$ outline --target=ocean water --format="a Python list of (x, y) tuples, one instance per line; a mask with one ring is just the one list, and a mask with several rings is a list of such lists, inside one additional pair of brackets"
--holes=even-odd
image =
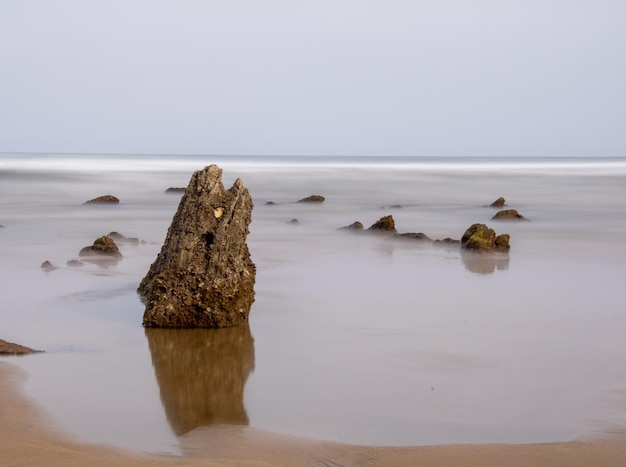
[[(520, 443), (568, 440), (623, 429), (626, 422), (626, 308), (623, 293), (626, 270), (626, 159), (387, 158), (52, 155), (18, 155), (0, 154), (0, 282), (1, 286), (0, 338), (45, 350), (45, 354), (6, 359), (28, 371), (27, 394), (41, 404), (55, 423), (78, 438), (149, 452), (185, 453), (179, 436), (208, 424), (237, 424), (320, 439), (371, 445), (416, 445), (462, 443)], [(215, 162), (223, 168), (227, 188), (239, 177), (250, 190), (255, 204), (248, 242), (257, 270), (256, 297), (247, 327), (227, 330), (144, 330), (141, 325), (143, 307), (135, 290), (160, 248), (181, 196), (163, 193), (167, 187), (186, 186), (193, 171)], [(508, 259), (463, 257), (458, 248), (442, 248), (414, 241), (348, 233), (338, 229), (358, 220), (367, 227), (390, 213), (399, 232), (422, 232), (434, 239), (460, 238), (467, 227), (478, 221), (512, 237)], [(124, 258), (116, 265), (72, 268), (65, 264), (98, 237), (112, 231), (143, 240), (139, 245), (119, 244)], [(486, 206), (501, 195), (529, 221), (511, 223), (490, 220), (497, 210)], [(84, 206), (84, 201), (110, 192), (122, 200), (117, 206)], [(323, 204), (307, 205), (296, 201), (313, 193), (327, 197)], [(47, 273), (39, 268), (46, 259), (59, 268)]]

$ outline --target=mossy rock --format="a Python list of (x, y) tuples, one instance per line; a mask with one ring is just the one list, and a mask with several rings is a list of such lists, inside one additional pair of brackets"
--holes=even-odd
[(388, 215), (381, 218), (368, 228), (368, 232), (369, 231), (384, 233), (393, 233), (393, 234), (397, 233), (395, 226), (395, 222), (392, 215)]
[(511, 237), (507, 234), (496, 235), (495, 231), (484, 224), (474, 224), (466, 230), (461, 240), (461, 247), (465, 250), (481, 253), (486, 252), (500, 252), (505, 253), (509, 251), (510, 247), (509, 241)]
[(312, 195), (305, 198), (298, 200), (299, 203), (322, 203), (325, 201), (325, 197), (324, 197), (320, 195)]
[(492, 220), (526, 220), (526, 218), (520, 214), (517, 210), (513, 209), (506, 209), (508, 210), (503, 210), (496, 213), (492, 218)]
[(116, 197), (112, 195), (103, 195), (87, 201), (82, 204), (119, 204), (120, 200)]
[(364, 227), (362, 223), (358, 221), (356, 221), (351, 224), (347, 226), (341, 227), (342, 230), (348, 230), (363, 231), (364, 229)]

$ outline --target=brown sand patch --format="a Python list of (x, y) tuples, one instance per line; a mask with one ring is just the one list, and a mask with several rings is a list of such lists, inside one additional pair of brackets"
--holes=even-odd
[(356, 446), (310, 440), (289, 436), (277, 435), (253, 428), (232, 426), (216, 426), (197, 429), (181, 438), (181, 447), (186, 457), (165, 457), (142, 455), (114, 448), (78, 442), (58, 432), (38, 407), (19, 392), (26, 376), (23, 371), (5, 362), (0, 361), (0, 447), (3, 465), (46, 465), (50, 466), (95, 465), (136, 465), (159, 466), (183, 465), (276, 466), (465, 466), (497, 467), (506, 466), (548, 466), (552, 467), (623, 466), (626, 458), (626, 437), (622, 436), (610, 439), (526, 445), (468, 445), (409, 447), (382, 447)]

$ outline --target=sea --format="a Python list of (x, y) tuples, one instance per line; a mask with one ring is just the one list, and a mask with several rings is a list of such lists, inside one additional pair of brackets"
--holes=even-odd
[[(527, 443), (561, 441), (604, 435), (626, 429), (626, 158), (490, 158), (366, 157), (2, 154), (0, 158), (0, 338), (46, 351), (25, 357), (3, 357), (27, 374), (24, 390), (58, 428), (79, 439), (149, 453), (184, 454), (184, 436), (211, 424), (242, 425), (278, 433), (353, 444), (390, 446), (471, 443)], [(227, 189), (240, 177), (254, 200), (248, 245), (257, 270), (255, 295), (248, 326), (223, 330), (155, 330), (142, 328), (143, 305), (135, 290), (159, 252), (182, 194), (165, 192), (168, 187), (186, 187), (193, 172), (211, 164), (220, 166)], [(458, 238), (475, 222), (510, 235), (511, 252), (505, 257), (463, 255), (458, 246), (352, 232), (341, 228), (359, 220), (365, 227), (390, 214), (399, 233), (420, 232), (433, 239)], [(139, 241), (118, 244), (124, 258), (116, 264), (68, 267), (81, 249), (111, 231)], [(499, 196), (526, 218), (525, 222), (491, 220), (498, 209), (488, 206)], [(119, 205), (84, 205), (85, 201), (107, 193), (119, 197)], [(325, 196), (323, 204), (297, 203), (313, 194)], [(57, 268), (47, 272), (40, 267), (45, 260)]]

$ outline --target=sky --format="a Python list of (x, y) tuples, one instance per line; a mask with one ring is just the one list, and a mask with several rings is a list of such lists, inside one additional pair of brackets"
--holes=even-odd
[(288, 155), (499, 156), (626, 156), (626, 0), (611, 0), (93, 0), (0, 0), (0, 152)]

